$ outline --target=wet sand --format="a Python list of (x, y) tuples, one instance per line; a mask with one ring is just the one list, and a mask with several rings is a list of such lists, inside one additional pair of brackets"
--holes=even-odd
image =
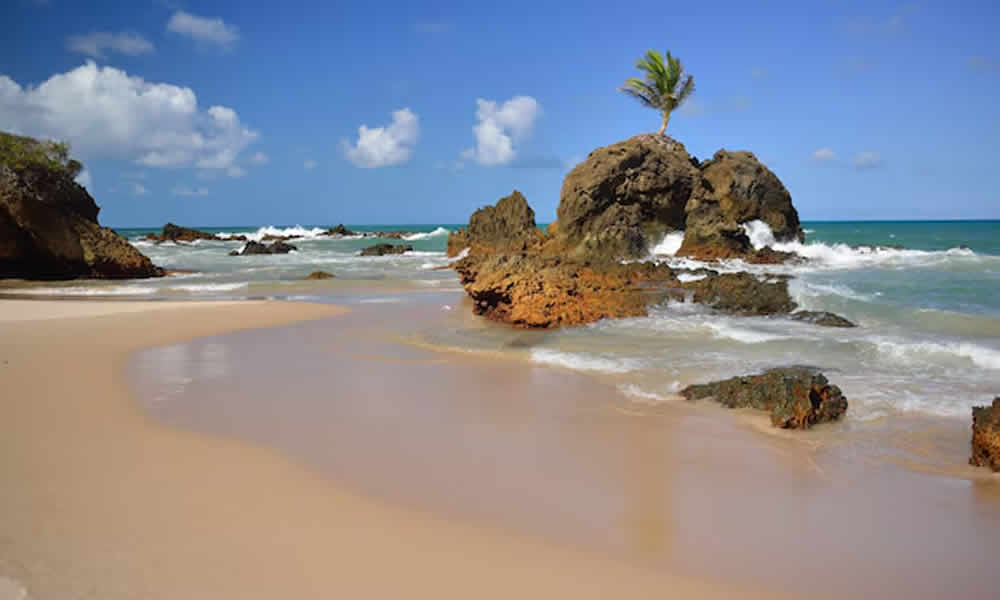
[[(343, 486), (344, 482), (277, 446), (278, 453), (232, 431), (209, 435), (160, 423), (142, 410), (124, 373), (132, 355), (141, 349), (175, 344), (235, 331), (237, 356), (271, 350), (270, 369), (295, 368), (296, 359), (265, 343), (288, 338), (289, 331), (320, 331), (330, 336), (318, 342), (337, 349), (353, 342), (338, 329), (345, 318), (338, 307), (282, 302), (192, 303), (60, 302), (0, 300), (0, 595), (37, 599), (143, 599), (456, 597), (499, 598), (522, 597), (774, 597), (782, 592), (780, 583), (752, 587), (738, 575), (684, 576), (669, 568), (622, 559), (594, 547), (560, 543), (557, 539), (462, 514), (408, 507), (407, 494), (390, 501)], [(365, 391), (375, 406), (391, 410), (391, 378), (416, 373), (400, 366), (420, 364), (370, 358), (358, 360), (369, 367), (361, 374), (387, 383)], [(288, 393), (270, 396), (273, 425), (295, 432), (302, 424)], [(664, 526), (675, 532), (678, 524), (647, 523), (640, 507), (629, 522), (640, 539), (650, 530), (654, 548), (675, 537), (658, 533)], [(525, 411), (539, 391), (557, 394), (586, 392), (552, 380), (552, 387), (518, 384), (525, 395), (516, 409)], [(470, 420), (507, 420), (503, 405), (470, 408)], [(463, 482), (445, 478), (425, 487), (475, 488), (490, 465), (482, 464), (479, 478)], [(229, 390), (249, 398), (263, 398), (257, 384), (236, 379)], [(333, 438), (310, 443), (347, 452), (358, 440)], [(655, 473), (677, 466), (670, 462), (645, 466), (639, 461), (630, 468)], [(327, 383), (347, 387), (351, 372)], [(465, 397), (445, 393), (441, 396), (460, 406)], [(639, 444), (664, 444), (658, 436), (646, 436)], [(312, 319), (291, 328), (259, 329)], [(335, 366), (320, 363), (321, 372), (337, 373)], [(275, 338), (242, 339), (269, 331)], [(394, 431), (406, 431), (408, 423), (396, 421)], [(505, 463), (504, 454), (494, 454), (493, 464)], [(452, 455), (462, 456), (462, 447), (451, 447)], [(400, 474), (408, 465), (388, 466)], [(368, 458), (354, 455), (362, 466)]]
[[(908, 419), (791, 434), (760, 427), (764, 418), (704, 404), (671, 403), (648, 405), (631, 401), (598, 378), (510, 359), (510, 355), (435, 351), (422, 342), (421, 330), (459, 327), (469, 311), (444, 294), (439, 301), (360, 306), (340, 319), (220, 336), (139, 353), (131, 366), (140, 402), (155, 419), (176, 427), (262, 444), (374, 501), (407, 506), (433, 518), (444, 517), (473, 527), (494, 527), (556, 547), (574, 548), (651, 574), (681, 573), (705, 580), (733, 583), (752, 589), (798, 597), (878, 597), (935, 598), (954, 594), (984, 596), (993, 591), (992, 557), (1000, 553), (1000, 478), (962, 465), (967, 455), (968, 425), (957, 421)], [(540, 334), (508, 330), (505, 345), (530, 346)]]

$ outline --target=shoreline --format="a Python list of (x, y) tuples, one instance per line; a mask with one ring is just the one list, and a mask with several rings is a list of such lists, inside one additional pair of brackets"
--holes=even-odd
[[(12, 589), (27, 589), (28, 598), (224, 598), (327, 597), (332, 594), (508, 597), (525, 593), (605, 597), (610, 592), (643, 597), (657, 590), (685, 597), (731, 597), (735, 588), (727, 583), (699, 580), (637, 567), (594, 554), (374, 502), (344, 490), (266, 447), (163, 426), (144, 414), (122, 376), (133, 351), (229, 333), (340, 315), (338, 307), (287, 302), (181, 303), (173, 307), (157, 301), (156, 309), (41, 320), (0, 320), (0, 331), (7, 342), (3, 368), (5, 384), (3, 432), (0, 436), (0, 469), (5, 491), (0, 498), (0, 582)], [(0, 315), (8, 303), (0, 300)]]

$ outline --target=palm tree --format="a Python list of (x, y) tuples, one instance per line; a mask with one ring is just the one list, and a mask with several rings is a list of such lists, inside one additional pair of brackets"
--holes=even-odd
[(635, 66), (645, 73), (645, 80), (635, 77), (629, 78), (619, 90), (637, 100), (645, 106), (661, 111), (662, 115), (662, 124), (658, 134), (663, 134), (668, 124), (671, 112), (683, 103), (694, 90), (693, 76), (685, 74), (679, 60), (667, 52), (666, 61), (658, 51), (650, 49), (646, 52), (645, 57), (638, 60)]

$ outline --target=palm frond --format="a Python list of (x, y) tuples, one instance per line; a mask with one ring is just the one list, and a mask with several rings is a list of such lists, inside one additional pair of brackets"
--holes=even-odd
[(681, 103), (689, 96), (693, 93), (695, 88), (693, 76), (688, 75), (681, 86), (676, 96), (677, 105)]
[(663, 98), (657, 89), (651, 86), (646, 82), (637, 78), (629, 78), (619, 90), (624, 93), (634, 98), (645, 106), (657, 109), (661, 108)]

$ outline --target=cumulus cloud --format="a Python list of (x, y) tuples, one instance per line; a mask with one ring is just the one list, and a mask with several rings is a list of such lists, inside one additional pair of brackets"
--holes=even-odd
[(400, 164), (408, 161), (419, 135), (419, 117), (408, 108), (403, 108), (392, 113), (392, 121), (389, 125), (371, 128), (363, 124), (359, 128), (359, 136), (357, 142), (352, 145), (346, 140), (342, 141), (346, 157), (355, 165), (362, 168), (375, 168)]
[(205, 187), (193, 188), (181, 186), (176, 188), (172, 191), (173, 195), (189, 197), (194, 196), (208, 196), (208, 191)]
[(86, 188), (92, 188), (92, 178), (89, 170), (85, 169), (79, 173), (75, 180), (77, 183)]
[(0, 122), (6, 128), (22, 134), (70, 141), (75, 151), (84, 157), (129, 158), (148, 167), (194, 167), (226, 170), (233, 166), (238, 156), (259, 134), (240, 123), (237, 112), (222, 106), (212, 106), (206, 110), (200, 109), (194, 90), (165, 83), (153, 83), (111, 67), (98, 67), (92, 60), (68, 72), (54, 75), (39, 85), (23, 87), (5, 75), (0, 75)]
[(541, 106), (534, 98), (527, 96), (517, 96), (499, 105), (496, 101), (477, 99), (477, 109), (476, 116), (479, 122), (473, 129), (476, 140), (476, 146), (463, 151), (461, 157), (474, 160), (482, 165), (489, 166), (508, 164), (517, 156), (516, 144), (530, 134), (537, 119), (541, 112)]
[(249, 161), (253, 164), (267, 164), (270, 160), (268, 155), (263, 152), (257, 152), (250, 157)]
[(884, 161), (878, 153), (865, 151), (867, 152), (858, 152), (855, 156), (852, 164), (857, 169), (871, 169), (880, 167), (884, 165)]
[(67, 40), (67, 48), (71, 51), (84, 54), (96, 58), (101, 58), (105, 55), (105, 51), (111, 51), (131, 56), (154, 52), (154, 45), (142, 36), (135, 33), (128, 33), (92, 32), (85, 35), (78, 35), (70, 36)]
[(812, 153), (810, 158), (815, 162), (830, 162), (835, 160), (836, 156), (833, 150), (828, 147), (823, 147), (816, 150)]
[(311, 159), (307, 159), (306, 161), (305, 159), (303, 166), (305, 170), (311, 170), (315, 168), (318, 164), (315, 160)]
[(202, 17), (178, 10), (172, 15), (167, 24), (166, 29), (171, 32), (186, 36), (202, 42), (213, 43), (226, 48), (231, 48), (240, 38), (239, 30), (236, 26), (226, 23), (222, 18), (214, 18)]

